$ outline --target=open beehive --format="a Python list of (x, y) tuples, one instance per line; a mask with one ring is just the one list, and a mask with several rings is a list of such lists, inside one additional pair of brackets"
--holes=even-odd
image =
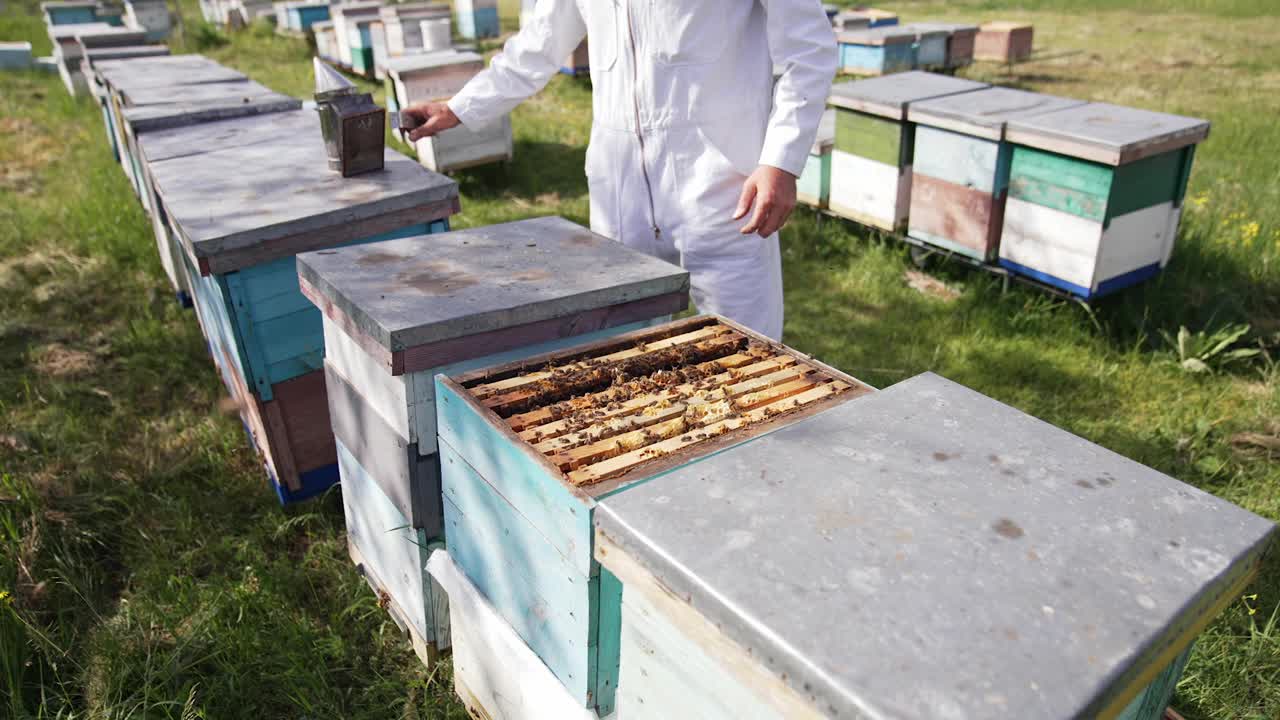
[(597, 501), (623, 493), (662, 472), (694, 462), (804, 417), (871, 391), (851, 377), (723, 319), (705, 316), (667, 323), (595, 343), (448, 378), (437, 375), (436, 392), (446, 543), (452, 558), (579, 702), (605, 716), (612, 709), (617, 686), (621, 586), (592, 558), (593, 516)]
[(645, 464), (665, 459), (677, 462), (699, 444), (730, 434), (744, 435), (761, 429), (780, 416), (817, 408), (841, 394), (866, 390), (783, 346), (756, 338), (717, 318), (698, 318), (620, 343), (606, 343), (593, 353), (554, 361), (537, 370), (518, 369), (479, 378), (464, 385), (479, 403), (502, 418), (513, 431), (578, 487), (624, 476)]

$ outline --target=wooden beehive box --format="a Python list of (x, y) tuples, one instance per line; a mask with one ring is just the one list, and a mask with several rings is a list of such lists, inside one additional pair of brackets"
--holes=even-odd
[(353, 66), (353, 50), (351, 44), (352, 34), (357, 25), (355, 21), (361, 17), (377, 17), (381, 3), (377, 2), (353, 2), (330, 6), (330, 13), (333, 23), (338, 46), (339, 65), (348, 68)]
[(915, 39), (915, 68), (930, 70), (943, 70), (948, 67), (947, 58), (947, 51), (951, 32), (949, 28), (941, 25), (930, 23), (913, 23), (896, 26), (900, 30), (914, 33)]
[[(942, 64), (945, 69), (952, 70), (970, 65), (974, 59), (974, 49), (978, 26), (973, 24), (961, 23), (923, 22), (912, 25), (921, 30), (941, 30), (947, 33), (945, 62)], [(922, 59), (920, 65), (926, 65)]]
[(857, 401), (829, 409), (749, 443), (599, 501), (595, 557), (622, 582), (620, 712), (630, 720), (677, 717), (722, 718), (1114, 718), (1159, 720), (1191, 640), (1221, 609), (1236, 601), (1257, 569), (1275, 528), (1271, 522), (933, 374), (924, 374)]
[(824, 112), (815, 139), (801, 175), (797, 182), (797, 201), (824, 210), (828, 205), (831, 171), (831, 157), (835, 139), (835, 108), (827, 108)]
[[(406, 566), (419, 569), (411, 581), (383, 589), (427, 645), (438, 641), (429, 610), (439, 605), (421, 574), (422, 561), (414, 539), (419, 534), (428, 541), (444, 539), (436, 423), (434, 375), (458, 373), (633, 330), (683, 310), (688, 304), (688, 274), (677, 267), (641, 254), (562, 219), (550, 217), (479, 228), (313, 252), (298, 256), (297, 267), (301, 292), (323, 312), (329, 415), (340, 456), (349, 536), (373, 577), (394, 578), (406, 574), (405, 553), (416, 558)], [(370, 502), (380, 511), (359, 506)]]
[(147, 42), (159, 42), (167, 39), (170, 31), (170, 17), (166, 0), (124, 0), (126, 24), (131, 27), (145, 29)]
[[(305, 110), (279, 114), (295, 121), (290, 133), (252, 144), (218, 147), (197, 155), (186, 155), (149, 163), (148, 170), (171, 232), (181, 246), (198, 313), (215, 359), (251, 431), (283, 502), (302, 499), (337, 481), (336, 455), (324, 393), (322, 315), (298, 289), (294, 257), (299, 252), (447, 230), (447, 218), (458, 210), (457, 184), (388, 149), (383, 170), (346, 179), (328, 169), (317, 114)], [(210, 136), (201, 125), (188, 129), (194, 142)]]
[(348, 34), (347, 40), (350, 57), (349, 65), (352, 72), (371, 79), (375, 77), (375, 30), (382, 29), (378, 20), (377, 7), (358, 13), (345, 11), (345, 24)]
[(335, 31), (332, 21), (323, 21), (312, 24), (312, 29), (315, 40), (316, 52), (317, 56), (329, 63), (337, 63), (337, 48)]
[(842, 73), (858, 75), (883, 75), (912, 70), (916, 65), (915, 33), (890, 26), (886, 27), (855, 30), (838, 33), (839, 67)]
[(1012, 120), (1084, 105), (1083, 101), (1006, 88), (995, 87), (913, 103), (908, 110), (908, 120), (915, 125), (908, 234), (915, 239), (986, 262), (995, 262), (998, 253), (1013, 149), (1005, 140), (1006, 124)]
[(420, 51), (424, 49), (421, 21), (430, 19), (443, 18), (447, 19), (452, 15), (448, 4), (428, 2), (418, 3), (402, 3), (383, 6), (380, 10), (380, 15), (386, 34), (387, 53), (389, 57), (395, 57)]
[(982, 24), (975, 40), (975, 58), (979, 60), (1012, 63), (1027, 59), (1031, 56), (1033, 48), (1033, 25), (1025, 23), (999, 21)]
[(45, 18), (46, 25), (50, 26), (59, 25), (92, 23), (99, 21), (96, 10), (98, 6), (97, 1), (83, 1), (47, 2), (39, 3)]
[(81, 65), (82, 57), (77, 35), (81, 33), (97, 32), (102, 33), (111, 32), (115, 29), (105, 23), (93, 22), (84, 24), (66, 24), (49, 26), (48, 32), (53, 48), (53, 58), (60, 76), (69, 93), (74, 96), (88, 91), (88, 82), (82, 72)]
[(987, 84), (930, 73), (916, 71), (897, 75), (838, 84), (833, 87), (828, 103), (836, 108), (836, 133), (832, 159), (829, 206), (834, 213), (863, 224), (895, 232), (905, 230), (911, 197), (913, 125), (907, 121), (908, 108), (913, 102), (986, 88)]
[(457, 29), (459, 36), (470, 40), (494, 37), (498, 37), (500, 32), (497, 0), (456, 0), (453, 4), (457, 19)]
[(592, 514), (597, 502), (641, 485), (646, 480), (870, 391), (856, 380), (716, 316), (700, 316), (547, 355), (451, 377), (437, 376), (436, 401), (447, 547), (451, 556), (578, 701), (604, 715), (611, 711), (617, 684), (618, 585), (592, 560)]
[[(387, 66), (388, 97), (395, 97), (397, 107), (406, 107), (412, 104), (451, 97), (484, 67), (483, 57), (474, 52), (451, 49), (403, 56), (389, 60)], [(417, 156), (424, 166), (437, 172), (446, 172), (489, 163), (509, 161), (513, 154), (513, 134), (509, 115), (504, 115), (492, 123), (480, 127), (459, 126), (414, 143)]]
[(30, 42), (0, 42), (0, 69), (29, 69), (33, 63), (32, 51)]
[(1006, 267), (1086, 299), (1105, 295), (1156, 275), (1167, 264), (1173, 248), (1196, 144), (1208, 137), (1209, 121), (1099, 103), (1009, 121), (1005, 137), (1014, 145), (999, 262)]

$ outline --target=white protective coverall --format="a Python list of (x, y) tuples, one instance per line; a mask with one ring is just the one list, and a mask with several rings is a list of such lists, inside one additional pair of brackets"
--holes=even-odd
[[(479, 127), (506, 113), (543, 87), (585, 35), (588, 39), (593, 96), (593, 126), (585, 163), (592, 230), (645, 253), (679, 264), (690, 272), (693, 301), (701, 311), (721, 314), (776, 340), (783, 330), (783, 291), (778, 234), (765, 238), (738, 232), (746, 219), (732, 220), (746, 178), (760, 163), (800, 175), (811, 147), (837, 67), (834, 32), (818, 0), (537, 0), (531, 22), (507, 42), (502, 53), (447, 103), (462, 124)], [(774, 66), (782, 73), (774, 83)]]

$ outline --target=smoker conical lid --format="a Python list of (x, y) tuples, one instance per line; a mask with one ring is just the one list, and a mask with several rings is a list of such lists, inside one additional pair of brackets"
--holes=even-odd
[(318, 58), (313, 58), (315, 81), (315, 93), (317, 98), (349, 94), (356, 89), (354, 84), (333, 68)]

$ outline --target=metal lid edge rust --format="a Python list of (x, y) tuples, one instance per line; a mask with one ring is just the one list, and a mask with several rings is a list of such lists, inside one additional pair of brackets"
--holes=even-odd
[(385, 109), (375, 104), (370, 93), (360, 93), (352, 82), (318, 58), (313, 58), (315, 77), (315, 97), (330, 169), (346, 177), (383, 169), (385, 145)]

